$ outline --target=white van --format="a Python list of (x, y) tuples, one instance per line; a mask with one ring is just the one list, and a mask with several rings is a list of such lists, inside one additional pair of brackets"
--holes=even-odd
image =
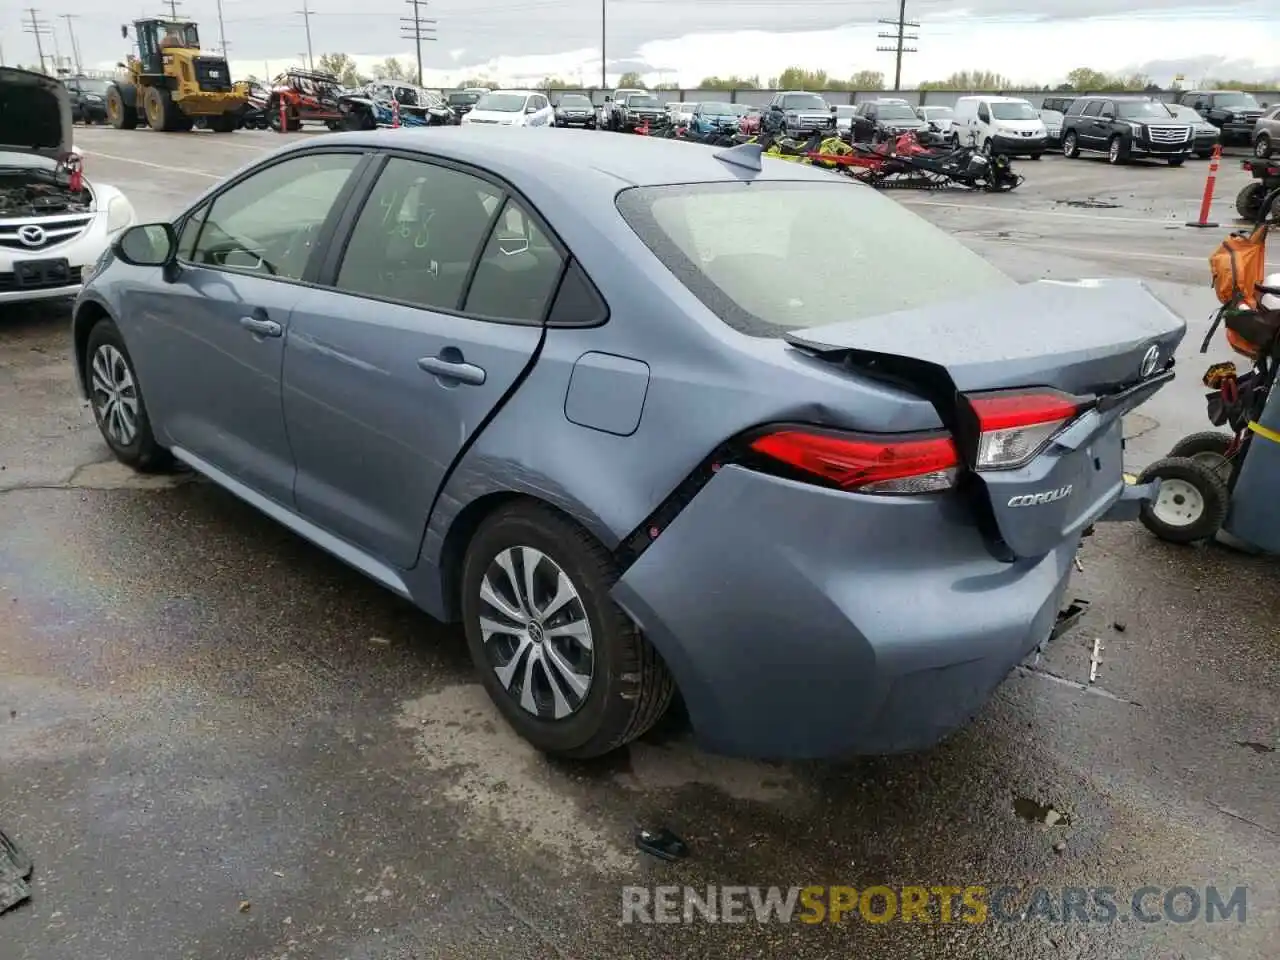
[(977, 146), (986, 154), (1004, 154), (1012, 156), (1028, 156), (1038, 160), (1047, 147), (1048, 135), (1044, 122), (1029, 101), (1021, 98), (994, 96), (967, 96), (957, 99), (951, 129), (952, 143)]

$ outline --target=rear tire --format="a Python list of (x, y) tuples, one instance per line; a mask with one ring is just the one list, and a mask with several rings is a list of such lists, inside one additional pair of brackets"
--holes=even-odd
[(1077, 134), (1073, 131), (1065, 133), (1062, 143), (1062, 150), (1065, 157), (1072, 159), (1079, 158), (1080, 152)]
[(168, 132), (172, 132), (191, 129), (193, 120), (184, 115), (173, 101), (169, 91), (158, 87), (146, 87), (143, 97), (143, 104), (148, 125), (154, 130)]
[(1216, 471), (1197, 460), (1184, 457), (1171, 457), (1160, 460), (1146, 468), (1138, 478), (1140, 484), (1161, 481), (1156, 500), (1143, 504), (1140, 516), (1142, 524), (1157, 537), (1171, 543), (1188, 544), (1212, 538), (1219, 530), (1227, 514), (1229, 499), (1227, 485)]
[(1185, 458), (1194, 460), (1216, 473), (1230, 489), (1240, 466), (1240, 453), (1228, 458), (1228, 451), (1236, 439), (1230, 434), (1218, 431), (1205, 431), (1189, 435), (1178, 442), (1169, 452), (1168, 458)]
[(1246, 185), (1236, 197), (1236, 207), (1239, 218), (1252, 222), (1256, 222), (1261, 213), (1263, 202), (1266, 196), (1266, 190), (1263, 183), (1256, 181)]
[(127, 104), (124, 99), (122, 92), (117, 85), (113, 84), (107, 90), (107, 119), (112, 127), (119, 129), (136, 129), (139, 121), (136, 108)]
[(207, 118), (206, 124), (209, 130), (215, 133), (231, 133), (235, 131), (239, 125), (239, 117), (233, 112), (228, 112), (219, 116)]
[(1172, 157), (1167, 160), (1169, 167), (1180, 167), (1184, 164), (1185, 158), (1181, 157)]
[(104, 440), (117, 460), (140, 472), (149, 473), (162, 472), (174, 465), (170, 452), (159, 445), (153, 434), (139, 379), (119, 330), (112, 320), (103, 318), (91, 329), (86, 344), (84, 377), (96, 423)]
[[(544, 752), (581, 760), (604, 755), (642, 735), (663, 716), (675, 692), (673, 679), (657, 653), (608, 594), (619, 574), (613, 558), (590, 534), (544, 505), (524, 501), (501, 509), (482, 523), (467, 549), (461, 578), (463, 615), (470, 654), (486, 690), (508, 722), (525, 739)], [(534, 585), (532, 603), (526, 604), (525, 558), (542, 577)], [(571, 596), (548, 617), (540, 614), (562, 590)], [(481, 627), (482, 615), (487, 623), (514, 627), (511, 634)], [(582, 681), (576, 688), (565, 677), (567, 664)], [(500, 563), (508, 562), (516, 576), (513, 584)], [(500, 604), (520, 612), (519, 618), (502, 613)], [(523, 612), (529, 605), (535, 607), (532, 619)]]
[(1270, 136), (1266, 133), (1259, 133), (1256, 138), (1254, 144), (1254, 156), (1260, 159), (1269, 159), (1272, 152), (1272, 144)]

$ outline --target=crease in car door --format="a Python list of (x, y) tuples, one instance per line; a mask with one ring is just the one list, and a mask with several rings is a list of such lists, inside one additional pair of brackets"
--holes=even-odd
[(283, 505), (292, 502), (294, 466), (283, 415), (281, 385), (284, 346), (294, 306), (305, 288), (298, 283), (308, 265), (317, 235), (362, 156), (354, 153), (304, 155), (267, 167), (231, 186), (211, 200), (190, 250), (180, 250), (181, 267), (173, 282), (148, 287), (148, 368), (159, 371), (156, 408), (165, 411), (163, 427), (168, 440)]
[[(293, 497), (300, 514), (380, 560), (403, 569), (415, 565), (431, 505), (456, 456), (526, 370), (540, 345), (543, 316), (562, 267), (560, 255), (542, 237), (516, 236), (505, 227), (525, 223), (499, 187), (473, 174), (423, 161), (391, 157), (358, 216), (330, 290), (309, 289), (295, 307), (284, 365), (284, 410), (297, 470)], [(463, 307), (480, 309), (501, 323), (461, 313)]]

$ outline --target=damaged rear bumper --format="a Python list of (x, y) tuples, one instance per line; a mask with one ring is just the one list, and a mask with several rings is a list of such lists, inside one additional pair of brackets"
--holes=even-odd
[(849, 495), (725, 466), (619, 579), (612, 595), (653, 642), (676, 677), (700, 745), (715, 752), (763, 758), (818, 758), (927, 749), (968, 722), (1015, 666), (1055, 633), (1079, 540), (1067, 539), (1045, 556), (1008, 563), (994, 559), (959, 495), (893, 498)]

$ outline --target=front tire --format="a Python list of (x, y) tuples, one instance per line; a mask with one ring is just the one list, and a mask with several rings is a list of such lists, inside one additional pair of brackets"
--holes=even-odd
[(1219, 530), (1227, 514), (1229, 495), (1227, 486), (1218, 472), (1198, 460), (1185, 457), (1171, 457), (1160, 460), (1146, 468), (1138, 478), (1140, 484), (1160, 480), (1160, 486), (1156, 500), (1142, 504), (1140, 520), (1148, 530), (1161, 539), (1171, 543), (1188, 544), (1212, 538)]
[(135, 129), (138, 125), (138, 117), (136, 108), (126, 104), (121, 91), (116, 85), (112, 85), (107, 91), (107, 118), (114, 129)]
[(116, 324), (111, 319), (101, 319), (90, 331), (86, 346), (84, 375), (95, 420), (102, 436), (117, 460), (140, 472), (150, 473), (163, 471), (172, 465), (172, 456), (155, 439), (136, 370)]
[(1172, 157), (1167, 160), (1169, 167), (1181, 167), (1185, 161), (1185, 157)]
[(1260, 133), (1255, 140), (1254, 145), (1254, 156), (1260, 159), (1269, 159), (1273, 150), (1270, 136), (1266, 133)]
[(1073, 131), (1065, 134), (1062, 143), (1062, 151), (1065, 157), (1072, 159), (1079, 158), (1080, 152), (1077, 134)]
[(470, 654), (487, 691), (504, 717), (523, 738), (546, 753), (581, 759), (604, 755), (642, 735), (660, 719), (674, 695), (674, 683), (660, 657), (608, 594), (619, 574), (613, 558), (589, 533), (541, 504), (519, 503), (501, 509), (482, 524), (468, 547), (462, 570), (462, 609)]
[(1108, 162), (1112, 165), (1122, 165), (1127, 163), (1129, 159), (1129, 151), (1120, 135), (1115, 135), (1110, 140), (1108, 146)]

